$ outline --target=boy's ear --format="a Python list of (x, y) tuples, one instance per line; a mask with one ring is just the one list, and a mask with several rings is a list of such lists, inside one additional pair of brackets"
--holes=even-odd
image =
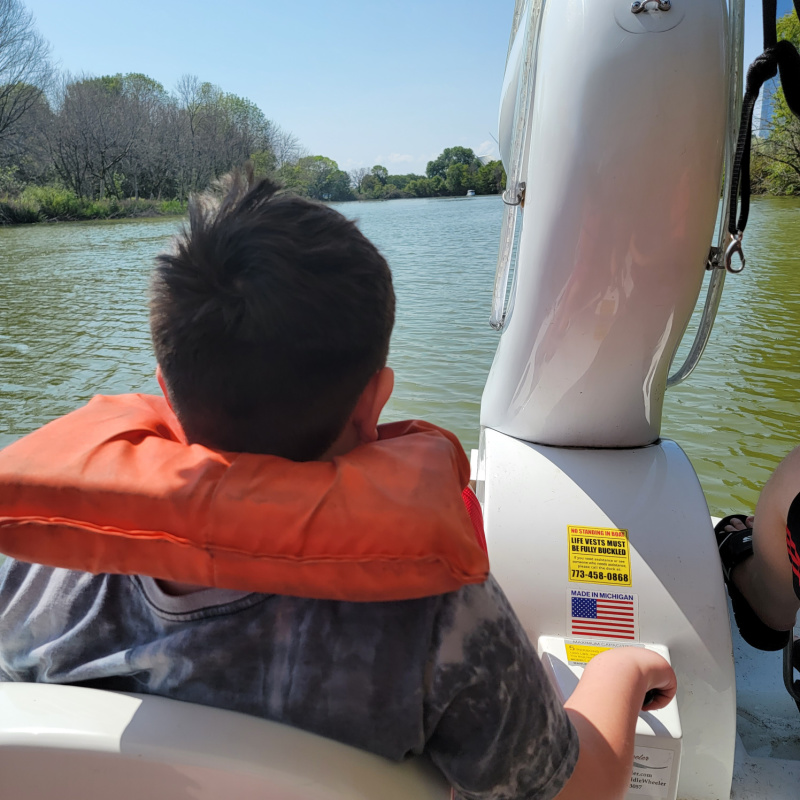
[(350, 419), (362, 444), (376, 441), (378, 437), (377, 428), (379, 417), (390, 397), (394, 386), (394, 372), (390, 367), (385, 367), (376, 373), (372, 377), (362, 393)]
[(169, 406), (173, 411), (167, 388), (160, 365), (161, 364), (157, 365), (155, 375), (164, 396)]

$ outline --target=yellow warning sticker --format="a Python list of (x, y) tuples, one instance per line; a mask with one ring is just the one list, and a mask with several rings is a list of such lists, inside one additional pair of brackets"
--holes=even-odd
[(573, 666), (585, 665), (597, 655), (612, 648), (608, 647), (601, 647), (589, 645), (575, 644), (565, 643), (567, 659), (569, 664)]
[(630, 550), (627, 530), (617, 529), (596, 528), (581, 526), (568, 526), (569, 568), (569, 581), (618, 586), (631, 586)]

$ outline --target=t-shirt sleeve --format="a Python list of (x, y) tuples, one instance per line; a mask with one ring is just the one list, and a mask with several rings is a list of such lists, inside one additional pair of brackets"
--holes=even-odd
[(491, 578), (484, 584), (468, 586), (444, 598), (435, 633), (425, 708), (426, 752), (453, 785), (456, 797), (465, 800), (549, 800), (557, 795), (571, 775), (578, 757), (578, 738), (528, 638), (497, 583)]

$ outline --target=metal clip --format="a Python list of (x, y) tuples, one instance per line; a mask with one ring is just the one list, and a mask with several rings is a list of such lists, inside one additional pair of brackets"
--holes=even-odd
[(524, 205), (526, 182), (521, 182), (515, 186), (505, 190), (502, 195), (503, 202), (507, 205), (512, 206)]
[[(746, 261), (742, 248), (742, 241), (743, 233), (738, 231), (725, 251), (725, 268), (729, 273), (737, 274), (743, 271)], [(737, 269), (734, 269), (732, 265), (733, 255), (738, 254), (742, 265)]]
[(668, 11), (672, 8), (671, 0), (635, 0), (631, 6), (631, 12), (635, 14), (641, 13), (647, 10), (647, 6), (652, 3), (656, 5), (658, 11)]
[(723, 250), (715, 246), (711, 246), (709, 252), (705, 267), (706, 270), (725, 269), (725, 266), (723, 262)]

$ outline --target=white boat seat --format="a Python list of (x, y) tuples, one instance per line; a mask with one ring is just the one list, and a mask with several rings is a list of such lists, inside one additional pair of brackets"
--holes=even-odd
[(369, 800), (447, 800), (451, 793), (443, 778), (426, 759), (413, 759), (401, 765), (342, 744), (294, 728), (241, 714), (152, 696), (125, 694), (75, 687), (44, 684), (0, 683), (0, 794), (10, 800), (107, 800), (217, 800)]

